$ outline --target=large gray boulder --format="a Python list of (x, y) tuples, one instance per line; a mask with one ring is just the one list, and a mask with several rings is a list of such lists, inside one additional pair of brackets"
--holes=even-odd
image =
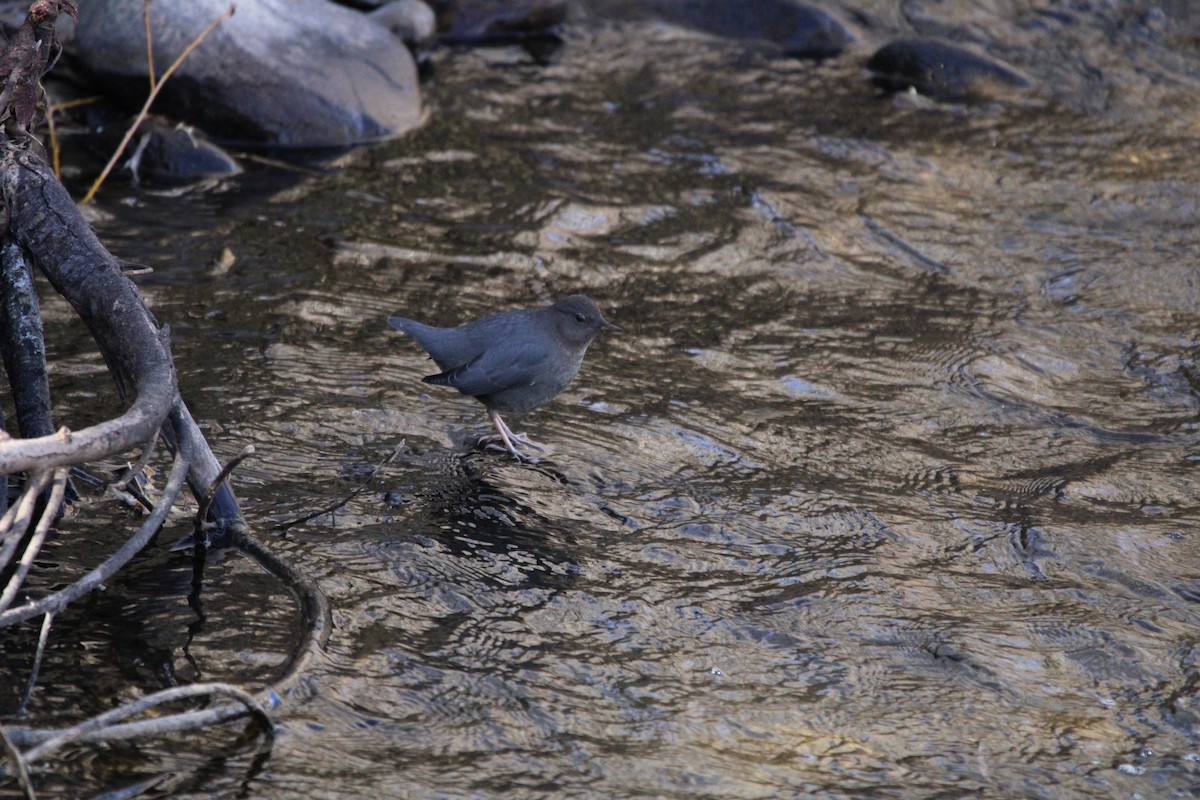
[[(238, 3), (236, 13), (208, 35), (163, 88), (154, 110), (199, 127), (219, 141), (302, 147), (337, 147), (395, 136), (417, 126), (422, 118), (416, 69), (410, 53), (399, 39), (361, 14), (323, 0), (252, 0)], [(120, 102), (139, 107), (148, 90), (142, 0), (87, 0), (81, 4), (75, 46), (79, 59)], [(159, 77), (197, 35), (228, 8), (231, 0), (154, 0), (150, 6), (155, 71)]]

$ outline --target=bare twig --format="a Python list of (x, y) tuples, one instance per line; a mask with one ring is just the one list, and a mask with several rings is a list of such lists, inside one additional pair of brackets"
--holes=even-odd
[(143, 522), (137, 533), (100, 565), (68, 587), (40, 599), (0, 613), (0, 628), (49, 612), (57, 613), (70, 603), (88, 593), (107, 580), (144, 548), (159, 528), (176, 499), (186, 479), (189, 467), (188, 462), (177, 454), (173, 467), (158, 506)]
[(193, 541), (197, 543), (205, 541), (203, 527), (214, 499), (222, 485), (236, 467), (247, 457), (255, 453), (255, 448), (251, 445), (246, 445), (238, 455), (229, 460), (212, 480), (200, 500), (198, 510), (195, 517)]
[(255, 538), (244, 532), (235, 531), (233, 535), (235, 545), (271, 574), (286, 584), (299, 598), (304, 618), (304, 643), (291, 655), (283, 674), (277, 682), (260, 693), (260, 697), (278, 699), (278, 694), (288, 694), (300, 685), (302, 675), (307, 666), (325, 647), (332, 630), (332, 618), (329, 603), (317, 584)]
[(230, 5), (226, 10), (201, 31), (193, 41), (188, 45), (163, 74), (160, 80), (153, 84), (144, 104), (117, 147), (113, 155), (80, 203), (85, 205), (91, 201), (117, 162), (139, 127), (147, 115), (161, 88), (183, 62), (217, 26), (235, 13), (235, 5)]
[(24, 758), (9, 737), (2, 726), (0, 726), (0, 741), (7, 756), (14, 766), (20, 784), (28, 800), (37, 800)]
[(31, 521), (37, 499), (53, 474), (52, 470), (45, 470), (27, 476), (26, 485), (18, 503), (8, 510), (0, 522), (0, 538), (3, 542), (3, 547), (0, 547), (0, 568), (7, 567), (11, 561)]
[(157, 430), (154, 435), (149, 441), (142, 445), (142, 450), (137, 461), (125, 470), (120, 477), (107, 485), (111, 488), (125, 489), (131, 481), (136, 481), (137, 477), (144, 469), (158, 442), (159, 433)]
[[(221, 466), (212, 452), (185, 404), (179, 401), (169, 415), (169, 425), (165, 425), (162, 430), (165, 440), (169, 447), (182, 453), (191, 465), (188, 481), (194, 496), (199, 499), (206, 494), (221, 470)], [(211, 514), (218, 527), (216, 539), (220, 542), (230, 530), (245, 529), (246, 525), (228, 481), (216, 482), (217, 488), (211, 500)]]
[(153, 51), (152, 34), (150, 20), (150, 12), (151, 0), (144, 0), (143, 17), (144, 34), (146, 39), (147, 61), (148, 77), (150, 90), (153, 91), (157, 84), (153, 55)]
[(54, 484), (49, 499), (42, 510), (40, 518), (33, 535), (27, 545), (17, 567), (0, 597), (0, 613), (6, 610), (15, 598), (41, 548), (49, 529), (55, 518), (62, 503), (67, 481), (68, 469), (59, 467), (55, 472)]
[(44, 616), (33, 663), (22, 700), (18, 710), (18, 714), (24, 714), (27, 708), (36, 684), (48, 639), (49, 632), (55, 617), (54, 613), (48, 613)]
[[(79, 740), (95, 741), (104, 739), (102, 732), (114, 723), (162, 704), (200, 696), (223, 695), (233, 698), (262, 726), (264, 733), (271, 736), (273, 724), (265, 709), (253, 696), (243, 690), (228, 684), (218, 683), (206, 683), (170, 688), (149, 695), (96, 716), (60, 732), (25, 753), (24, 757), (27, 762), (36, 762), (52, 752), (71, 742)], [(154, 730), (149, 725), (146, 730)]]
[(401, 440), (387, 457), (374, 467), (370, 475), (366, 476), (357, 488), (341, 499), (303, 516), (272, 525), (272, 529), (278, 531), (284, 531), (320, 516), (335, 511), (344, 506), (360, 494), (378, 474), (382, 469), (393, 461), (399, 454), (406, 444), (406, 440)]
[(51, 159), (52, 166), (55, 176), (61, 179), (61, 155), (57, 135), (57, 126), (55, 116), (57, 112), (67, 110), (71, 108), (96, 102), (101, 99), (100, 94), (88, 97), (80, 98), (55, 104), (48, 104), (45, 117), (48, 129)]
[[(117, 741), (201, 729), (236, 718), (247, 716), (246, 706), (239, 704), (223, 704), (202, 710), (190, 711), (126, 723), (118, 723), (80, 736), (74, 741), (79, 744), (102, 742), (109, 743)], [(56, 729), (32, 729), (10, 728), (8, 732), (14, 744), (26, 746), (45, 742), (63, 732)]]

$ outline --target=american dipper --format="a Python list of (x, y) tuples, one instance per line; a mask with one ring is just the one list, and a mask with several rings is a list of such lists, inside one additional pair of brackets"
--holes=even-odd
[(625, 330), (605, 320), (596, 304), (586, 296), (574, 295), (547, 307), (537, 307), (498, 313), (451, 328), (439, 328), (397, 316), (387, 318), (390, 326), (414, 337), (443, 371), (423, 378), (424, 383), (451, 386), (485, 404), (491, 422), (509, 453), (519, 459), (524, 457), (514, 444), (514, 440), (538, 447), (521, 436), (512, 432), (499, 415), (499, 411), (528, 412), (546, 403), (562, 391), (577, 374), (588, 347), (602, 329)]

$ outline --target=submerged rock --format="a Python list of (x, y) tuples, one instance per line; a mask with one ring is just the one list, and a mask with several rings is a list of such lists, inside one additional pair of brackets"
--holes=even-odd
[(512, 39), (547, 34), (567, 20), (568, 0), (432, 0), (431, 4), (437, 16), (438, 29), (443, 40), (452, 43), (473, 43)]
[(205, 179), (239, 174), (243, 170), (233, 157), (195, 130), (183, 125), (172, 125), (160, 119), (150, 118), (141, 125), (135, 138), (127, 165), (137, 181), (152, 186), (173, 186), (189, 184)]
[(649, 7), (663, 18), (673, 23), (695, 28), (714, 35), (732, 39), (765, 41), (780, 46), (787, 55), (802, 58), (829, 58), (840, 54), (853, 39), (849, 30), (828, 12), (790, 0), (741, 0), (735, 3), (724, 0), (651, 0)]
[(958, 45), (934, 39), (905, 39), (890, 43), (876, 52), (868, 62), (867, 67), (875, 83), (887, 91), (903, 91), (911, 88), (924, 95), (946, 101), (965, 101), (996, 98), (1029, 87), (1030, 81), (1002, 63)]
[[(164, 85), (155, 109), (203, 129), (218, 140), (296, 147), (338, 147), (395, 136), (415, 127), (422, 121), (416, 67), (408, 50), (399, 39), (361, 14), (322, 0), (256, 0), (237, 5), (236, 13), (211, 32)], [(147, 92), (146, 44), (142, 19), (144, 0), (89, 0), (81, 4), (75, 45), (80, 61), (114, 97), (128, 106), (140, 106)], [(229, 0), (155, 0), (150, 7), (155, 68), (159, 77), (203, 29), (230, 6)]]
[(373, 21), (389, 30), (412, 49), (420, 49), (431, 43), (436, 33), (437, 19), (429, 5), (422, 0), (395, 0), (382, 6), (368, 15)]

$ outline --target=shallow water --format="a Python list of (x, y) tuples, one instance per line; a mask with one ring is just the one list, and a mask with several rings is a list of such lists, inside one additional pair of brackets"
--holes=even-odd
[[(170, 323), (183, 393), (222, 457), (257, 446), (237, 476), (246, 514), (261, 532), (370, 483), (349, 505), (271, 541), (318, 581), (333, 605), (336, 631), (266, 759), (215, 735), (211, 747), (128, 746), (70, 761), (84, 785), (114, 787), (169, 771), (171, 796), (338, 797), (1191, 797), (1200, 781), (1198, 492), (1195, 114), (1168, 89), (1103, 110), (1046, 96), (971, 108), (873, 94), (855, 58), (803, 64), (662, 26), (589, 22), (544, 66), (511, 48), (441, 53), (427, 91), (432, 116), (426, 129), (270, 191), (248, 179), (221, 192), (175, 199), (111, 193), (99, 234), (118, 255), (156, 268), (139, 281), (160, 320)], [(61, 619), (31, 711), (41, 723), (62, 722), (106, 697), (203, 677), (258, 687), (283, 661), (297, 624), (284, 592), (239, 557), (209, 565), (203, 622), (187, 604), (191, 562), (156, 549), (101, 601)], [(392, 312), (448, 324), (496, 309), (548, 301), (571, 292), (588, 292), (629, 334), (601, 337), (569, 391), (517, 425), (551, 450), (539, 464), (520, 464), (473, 446), (487, 422), (478, 403), (418, 381), (431, 367), (413, 343), (385, 326)], [(54, 379), (85, 420), (106, 385), (82, 340), (65, 340)], [(6, 670), (26, 669), (31, 630), (3, 642)], [(227, 245), (238, 259), (226, 273), (209, 263)], [(122, 514), (95, 500), (77, 518)], [(403, 442), (399, 457), (371, 479), (371, 469)], [(102, 540), (105, 520), (83, 529)]]

